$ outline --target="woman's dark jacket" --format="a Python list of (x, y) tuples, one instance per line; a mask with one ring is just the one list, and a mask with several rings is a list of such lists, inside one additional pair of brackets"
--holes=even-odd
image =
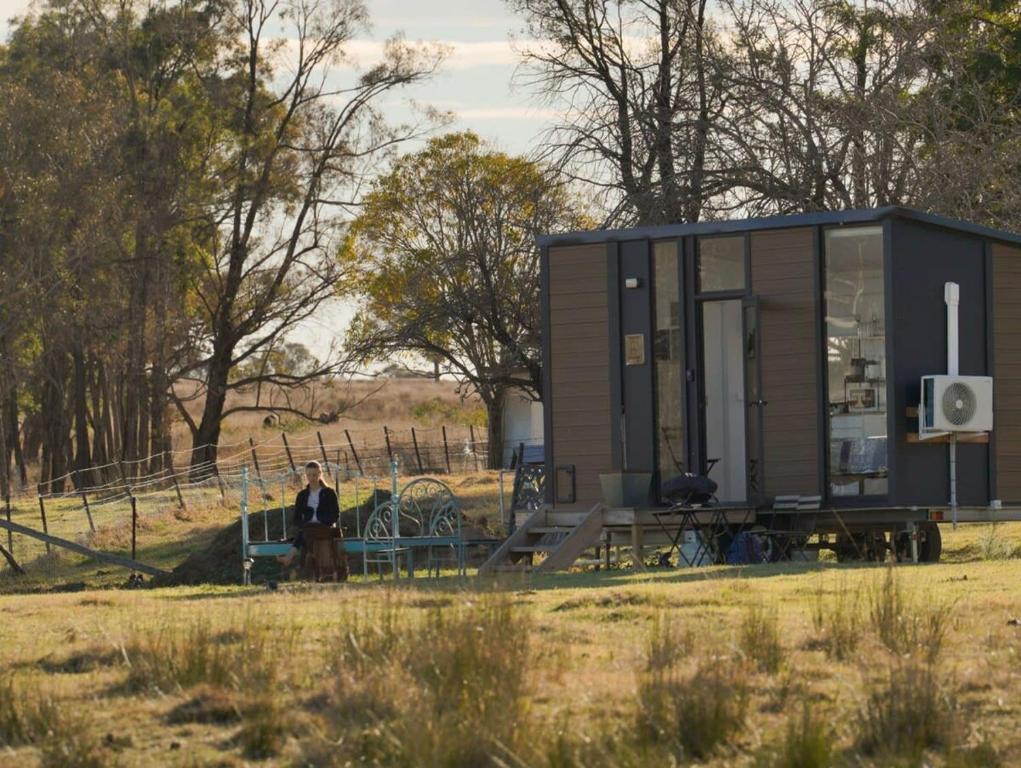
[(297, 494), (294, 509), (294, 523), (299, 527), (310, 521), (315, 511), (319, 524), (332, 525), (338, 522), (340, 514), (338, 498), (334, 489), (325, 486), (320, 489), (318, 509), (314, 510), (308, 506), (308, 499), (310, 490), (308, 485)]

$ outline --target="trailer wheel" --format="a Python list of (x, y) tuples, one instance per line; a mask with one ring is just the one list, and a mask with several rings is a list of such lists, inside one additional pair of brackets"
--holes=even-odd
[(939, 561), (942, 550), (942, 542), (939, 527), (936, 523), (930, 522), (919, 524), (918, 528), (920, 536), (919, 545), (919, 561), (927, 563), (935, 563)]

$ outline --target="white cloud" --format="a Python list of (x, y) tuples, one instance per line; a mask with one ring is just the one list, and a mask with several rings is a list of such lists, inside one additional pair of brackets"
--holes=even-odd
[[(443, 71), (460, 71), (482, 66), (512, 66), (518, 63), (519, 55), (508, 40), (482, 41), (472, 42), (435, 40), (423, 42), (428, 45), (439, 45), (448, 51), (442, 67)], [(377, 40), (358, 39), (352, 41), (345, 46), (345, 51), (352, 63), (360, 67), (368, 67), (382, 60), (385, 42)]]
[(457, 118), (465, 120), (513, 120), (546, 121), (555, 120), (564, 116), (559, 110), (522, 106), (508, 106), (504, 107), (454, 108), (453, 111)]

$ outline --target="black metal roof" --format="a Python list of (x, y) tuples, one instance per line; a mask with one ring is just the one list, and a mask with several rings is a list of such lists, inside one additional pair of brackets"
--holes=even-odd
[(873, 223), (889, 217), (914, 220), (940, 227), (1014, 244), (1021, 245), (1021, 235), (968, 222), (899, 206), (887, 206), (878, 208), (782, 215), (738, 220), (672, 224), (640, 227), (629, 229), (593, 230), (541, 236), (536, 239), (540, 246), (567, 245), (629, 240), (671, 238), (692, 235), (710, 235), (809, 226)]

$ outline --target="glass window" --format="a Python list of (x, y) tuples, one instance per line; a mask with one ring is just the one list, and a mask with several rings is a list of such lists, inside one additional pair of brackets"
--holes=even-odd
[(731, 290), (744, 290), (745, 286), (745, 237), (741, 236), (704, 238), (699, 238), (699, 265), (698, 274), (700, 292)]
[(656, 393), (655, 411), (657, 462), (661, 483), (685, 472), (686, 454), (683, 437), (682, 362), (681, 317), (678, 246), (675, 240), (654, 243), (653, 254), (654, 370)]
[(829, 464), (830, 492), (832, 496), (882, 495), (888, 492), (884, 258), (882, 227), (858, 227), (827, 230), (825, 234), (825, 282), (829, 423)]

